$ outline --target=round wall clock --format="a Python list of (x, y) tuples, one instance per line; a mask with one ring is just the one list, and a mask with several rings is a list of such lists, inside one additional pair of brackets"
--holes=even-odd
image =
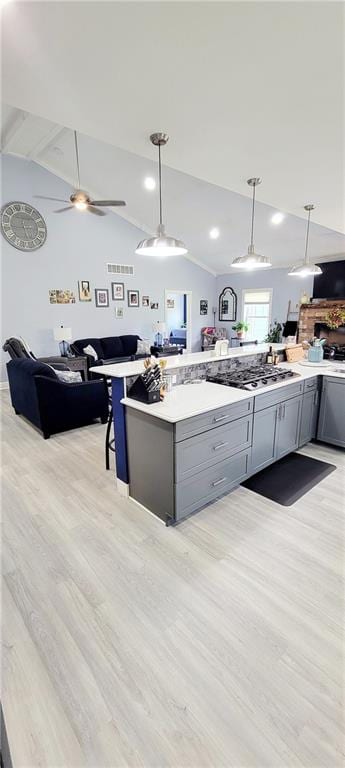
[(45, 242), (47, 235), (47, 228), (44, 220), (39, 211), (29, 204), (15, 201), (7, 204), (1, 209), (1, 231), (6, 240), (13, 246), (18, 249), (24, 251), (33, 251), (41, 247)]

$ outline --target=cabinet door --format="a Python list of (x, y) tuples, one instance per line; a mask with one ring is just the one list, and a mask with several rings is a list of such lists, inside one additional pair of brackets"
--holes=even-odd
[(300, 396), (287, 401), (281, 404), (278, 412), (277, 427), (276, 454), (277, 459), (293, 451), (298, 447), (299, 439), (302, 397)]
[(345, 382), (343, 379), (330, 377), (323, 377), (323, 382), (320, 411), (318, 430), (317, 436), (319, 440), (339, 446), (345, 447)]
[(277, 412), (280, 407), (275, 405), (258, 412), (254, 414), (253, 424), (252, 455), (250, 471), (252, 475), (271, 463), (275, 460), (275, 446), (277, 422)]
[(302, 403), (301, 424), (300, 429), (299, 444), (300, 446), (305, 444), (316, 437), (316, 430), (318, 407), (318, 399), (319, 401), (318, 391), (315, 389), (305, 393), (303, 397)]

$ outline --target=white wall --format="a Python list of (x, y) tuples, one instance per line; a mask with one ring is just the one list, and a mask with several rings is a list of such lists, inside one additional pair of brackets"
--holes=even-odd
[[(54, 209), (64, 204), (37, 199), (34, 195), (44, 195), (67, 199), (71, 191), (66, 183), (38, 165), (15, 157), (3, 156), (2, 161), (2, 204), (16, 200), (30, 203), (39, 209), (46, 221), (48, 233), (45, 245), (33, 253), (24, 253), (14, 248), (1, 237), (2, 275), (3, 279), (2, 324), (2, 342), (11, 335), (20, 335), (26, 338), (34, 353), (39, 356), (58, 353), (58, 346), (53, 337), (53, 328), (61, 324), (72, 328), (74, 338), (135, 333), (153, 340), (152, 323), (165, 318), (164, 295), (165, 288), (192, 290), (192, 350), (200, 350), (200, 328), (213, 322), (211, 309), (215, 299), (215, 278), (209, 273), (183, 257), (160, 261), (152, 258), (134, 255), (135, 248), (145, 234), (112, 212), (102, 218), (72, 210), (63, 214), (53, 214)], [(115, 320), (114, 307), (121, 303), (111, 301), (111, 283), (114, 279), (106, 274), (106, 262), (134, 264), (135, 276), (119, 280), (125, 283), (125, 289), (138, 289), (140, 293), (140, 309), (128, 308), (125, 294), (124, 320)], [(48, 291), (55, 288), (75, 290), (76, 305), (53, 305), (49, 303)], [(90, 280), (93, 296), (92, 303), (78, 302), (77, 284), (80, 279)], [(110, 308), (95, 308), (94, 288), (109, 288)], [(159, 311), (141, 306), (141, 295), (149, 295), (152, 300), (159, 302)], [(199, 314), (199, 299), (208, 299), (209, 313), (205, 318)], [(0, 380), (6, 379), (4, 365), (9, 356), (2, 352)]]
[[(286, 322), (288, 303), (290, 299), (293, 310), (299, 301), (304, 289), (309, 296), (312, 296), (313, 286), (313, 277), (302, 278), (288, 276), (288, 268), (285, 269), (272, 269), (242, 274), (225, 274), (217, 277), (216, 281), (217, 291), (217, 304), (220, 293), (227, 286), (231, 286), (237, 295), (237, 321), (243, 320), (242, 313), (243, 291), (247, 289), (270, 289), (272, 292), (272, 321), (277, 320), (282, 323)], [(221, 322), (217, 319), (217, 326), (227, 327), (229, 339), (233, 334), (231, 330), (233, 323), (227, 323)], [(290, 320), (297, 320), (299, 315), (295, 314), (290, 316)]]

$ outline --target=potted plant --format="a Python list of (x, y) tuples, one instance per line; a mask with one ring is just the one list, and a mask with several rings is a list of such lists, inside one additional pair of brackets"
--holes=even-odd
[(249, 325), (247, 323), (243, 322), (237, 322), (236, 325), (232, 326), (232, 330), (236, 331), (237, 337), (237, 338), (242, 339), (245, 334), (248, 330), (249, 329)]
[(279, 343), (281, 339), (281, 337), (282, 325), (276, 320), (275, 320), (273, 325), (271, 326), (267, 335), (264, 341), (268, 343)]

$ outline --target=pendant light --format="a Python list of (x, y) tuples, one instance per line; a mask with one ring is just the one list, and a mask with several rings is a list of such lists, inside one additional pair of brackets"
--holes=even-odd
[(304, 263), (293, 266), (288, 273), (291, 276), (297, 276), (301, 277), (312, 276), (322, 274), (322, 270), (318, 265), (309, 263), (308, 249), (310, 221), (311, 211), (315, 209), (315, 207), (312, 203), (304, 206), (304, 210), (308, 212), (308, 218), (306, 235), (305, 252)]
[(247, 184), (253, 188), (252, 212), (251, 231), (251, 241), (248, 247), (248, 252), (245, 256), (237, 257), (233, 261), (231, 266), (235, 268), (248, 269), (246, 270), (266, 268), (272, 266), (272, 265), (268, 257), (255, 253), (253, 238), (254, 232), (255, 199), (255, 194), (256, 186), (261, 183), (261, 178), (257, 177), (254, 177), (247, 180)]
[(156, 236), (142, 240), (138, 245), (135, 253), (139, 255), (145, 255), (162, 257), (171, 256), (183, 255), (188, 252), (186, 247), (182, 241), (165, 234), (165, 229), (162, 218), (162, 194), (161, 171), (161, 146), (165, 146), (169, 139), (169, 135), (162, 133), (155, 133), (150, 136), (150, 140), (153, 145), (158, 147), (159, 161), (159, 223)]

